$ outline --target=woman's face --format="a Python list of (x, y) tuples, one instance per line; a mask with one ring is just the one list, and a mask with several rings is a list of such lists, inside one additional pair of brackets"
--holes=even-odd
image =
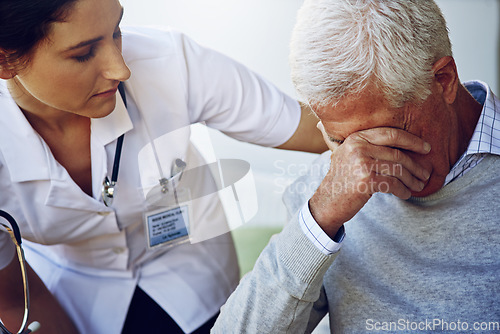
[(78, 0), (72, 7), (62, 22), (53, 23), (46, 40), (42, 41), (33, 52), (26, 68), (20, 70), (9, 83), (9, 88), (18, 105), (25, 111), (35, 113), (42, 117), (52, 114), (56, 115), (62, 111), (94, 118), (104, 117), (113, 111), (115, 104), (115, 95), (119, 82), (129, 78), (130, 72), (124, 62), (121, 52), (121, 34), (119, 26), (123, 10), (118, 0)]

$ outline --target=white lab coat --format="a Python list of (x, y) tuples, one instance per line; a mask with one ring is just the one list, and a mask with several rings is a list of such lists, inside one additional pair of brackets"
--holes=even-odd
[[(74, 183), (65, 169), (56, 161), (42, 138), (34, 131), (10, 96), (2, 80), (0, 90), (0, 208), (12, 214), (20, 225), (28, 260), (55, 296), (59, 299), (82, 333), (120, 333), (134, 289), (137, 284), (162, 306), (185, 332), (191, 332), (215, 314), (235, 287), (239, 279), (236, 256), (230, 235), (226, 234), (197, 243), (182, 245), (174, 248), (147, 251), (142, 220), (145, 193), (158, 182), (161, 175), (169, 177), (172, 161), (177, 158), (185, 160), (190, 168), (203, 165), (204, 161), (190, 143), (190, 124), (203, 122), (237, 139), (267, 146), (277, 146), (288, 140), (298, 125), (300, 114), (298, 103), (240, 65), (213, 51), (201, 47), (180, 33), (142, 28), (123, 29), (123, 55), (133, 74), (125, 84), (128, 103), (127, 109), (118, 95), (116, 109), (109, 116), (91, 121), (91, 144), (93, 197), (88, 196)], [(210, 230), (214, 224), (225, 224), (224, 213), (216, 193), (204, 195), (194, 199), (192, 220), (198, 228)], [(100, 197), (102, 180), (111, 174), (117, 137), (125, 135), (115, 198), (112, 207), (106, 207)], [(11, 255), (4, 237), (0, 239), (0, 259)], [(153, 150), (153, 141), (163, 174), (159, 170)], [(202, 189), (205, 181), (202, 176), (197, 185)]]

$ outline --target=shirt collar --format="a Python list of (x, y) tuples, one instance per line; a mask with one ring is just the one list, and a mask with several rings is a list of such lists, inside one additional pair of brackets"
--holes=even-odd
[(116, 105), (114, 111), (106, 117), (96, 119), (92, 119), (91, 127), (92, 135), (104, 145), (106, 145), (114, 141), (121, 135), (129, 131), (133, 128), (133, 125), (126, 107), (119, 93), (116, 93)]
[(470, 81), (463, 84), (471, 94), (483, 107), (482, 111), (474, 132), (472, 136), (467, 149), (457, 161), (445, 179), (445, 185), (460, 177), (473, 168), (479, 163), (486, 154), (491, 154), (500, 155), (500, 102), (490, 89), (487, 84), (479, 81)]
[(500, 102), (490, 89), (488, 85), (480, 81), (470, 81), (463, 84), (476, 100), (484, 106), (474, 132), (467, 148), (465, 155), (484, 153), (500, 155)]
[(41, 138), (31, 126), (9, 93), (5, 79), (0, 81), (0, 103), (2, 110), (2, 117), (0, 117), (0, 151), (4, 158), (13, 182), (19, 182), (42, 179), (48, 179), (50, 174), (47, 162), (47, 157), (48, 149)]

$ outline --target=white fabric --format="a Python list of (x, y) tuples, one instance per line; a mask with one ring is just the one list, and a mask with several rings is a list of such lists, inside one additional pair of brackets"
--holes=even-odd
[[(66, 309), (82, 333), (120, 333), (136, 283), (153, 297), (173, 318), (185, 332), (191, 332), (215, 314), (238, 283), (239, 275), (236, 256), (230, 235), (226, 234), (195, 244), (187, 244), (167, 250), (147, 251), (142, 220), (145, 192), (157, 184), (160, 176), (169, 177), (172, 161), (177, 158), (185, 160), (189, 169), (206, 164), (190, 142), (190, 124), (202, 122), (237, 139), (269, 146), (277, 146), (288, 140), (300, 121), (300, 108), (297, 102), (281, 93), (271, 85), (239, 64), (213, 51), (203, 48), (179, 33), (141, 28), (123, 29), (123, 55), (133, 74), (125, 84), (128, 106), (127, 110), (118, 96), (115, 111), (105, 118), (91, 120), (91, 144), (93, 197), (87, 196), (72, 180), (67, 172), (54, 158), (48, 146), (29, 124), (10, 96), (2, 80), (0, 90), (0, 190), (0, 208), (11, 213), (18, 220), (29, 262)], [(217, 230), (226, 224), (223, 210), (216, 193), (204, 193), (203, 175), (191, 175), (200, 195), (193, 200), (193, 221), (196, 229)], [(102, 180), (111, 174), (117, 138), (125, 132), (125, 136), (115, 198), (111, 209), (105, 206), (100, 197)], [(0, 259), (5, 258), (4, 247), (0, 243)], [(161, 165), (161, 172), (156, 163), (155, 148)]]

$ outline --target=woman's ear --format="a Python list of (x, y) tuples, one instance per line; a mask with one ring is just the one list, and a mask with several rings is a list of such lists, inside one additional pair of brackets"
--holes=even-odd
[(0, 65), (0, 79), (9, 80), (7, 79), (12, 79), (15, 75), (12, 70), (5, 69), (4, 67)]
[(435, 62), (432, 68), (437, 84), (442, 88), (441, 93), (446, 103), (451, 104), (455, 101), (456, 96), (459, 84), (459, 80), (456, 65), (454, 60), (452, 56), (447, 56), (442, 58)]
[(9, 59), (9, 53), (1, 49), (0, 50), (0, 78), (3, 79), (7, 80), (12, 78), (16, 75), (12, 65), (10, 64)]

